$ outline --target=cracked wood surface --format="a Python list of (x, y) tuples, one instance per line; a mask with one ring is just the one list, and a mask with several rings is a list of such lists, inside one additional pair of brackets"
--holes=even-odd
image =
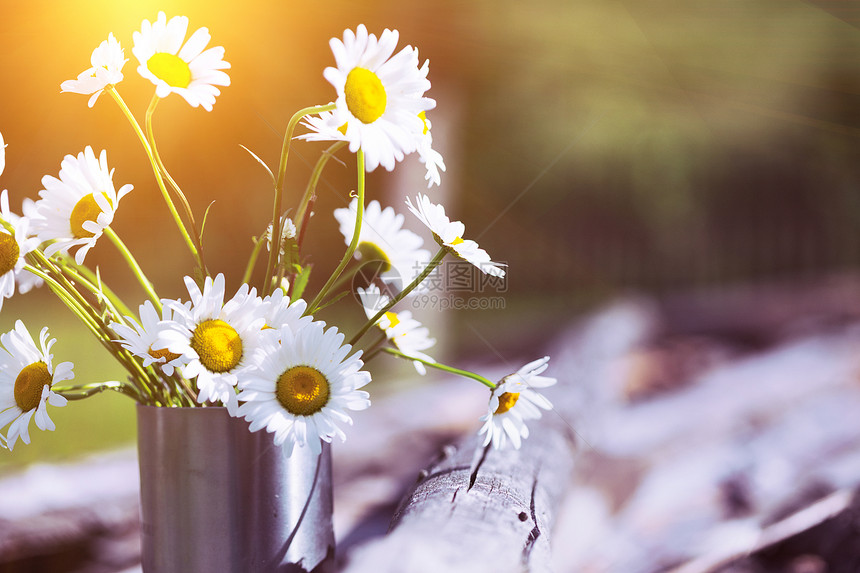
[(575, 427), (581, 403), (578, 393), (570, 390), (584, 377), (611, 378), (612, 372), (606, 367), (646, 336), (652, 326), (652, 317), (638, 305), (620, 305), (595, 317), (565, 339), (566, 347), (554, 354), (548, 374), (558, 378), (558, 384), (544, 392), (553, 401), (554, 409), (544, 413), (541, 419), (529, 422), (530, 435), (520, 450), (484, 448), (480, 437), (474, 435), (444, 447), (439, 455), (419, 473), (417, 481), (394, 514), (388, 535), (353, 549), (344, 571), (349, 573), (390, 572), (539, 572), (551, 570), (553, 525), (570, 481), (579, 451), (584, 447)]

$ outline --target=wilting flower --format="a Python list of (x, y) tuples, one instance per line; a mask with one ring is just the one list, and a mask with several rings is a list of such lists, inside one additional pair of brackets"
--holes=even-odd
[(441, 182), (440, 170), (444, 172), (446, 169), (442, 155), (437, 151), (432, 148), (433, 139), (431, 132), (431, 124), (424, 111), (419, 114), (424, 124), (423, 130), (418, 141), (417, 150), (419, 157), (419, 161), (425, 165), (426, 171), (425, 180), (428, 180), (428, 188), (434, 184), (438, 186)]
[(408, 197), (406, 201), (408, 207), (432, 232), (435, 240), (453, 255), (470, 263), (486, 274), (499, 277), (503, 277), (505, 273), (502, 263), (493, 262), (490, 257), (475, 241), (462, 239), (466, 228), (461, 221), (452, 221), (447, 217), (443, 206), (432, 203), (426, 195), (418, 193), (415, 206)]
[(138, 73), (156, 86), (156, 95), (163, 99), (171, 93), (178, 93), (193, 107), (201, 106), (210, 112), (220, 91), (216, 86), (230, 86), (229, 76), (221, 70), (230, 69), (230, 64), (223, 60), (225, 50), (221, 46), (205, 49), (211, 38), (207, 28), (199, 28), (185, 41), (188, 25), (188, 17), (177, 16), (167, 20), (164, 12), (159, 12), (157, 20), (153, 23), (144, 20), (140, 31), (133, 34), (133, 53), (140, 63)]

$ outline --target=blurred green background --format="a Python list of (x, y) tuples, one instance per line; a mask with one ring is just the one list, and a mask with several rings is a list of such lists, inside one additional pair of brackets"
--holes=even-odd
[[(294, 110), (335, 98), (321, 71), (333, 62), (327, 40), (362, 22), (375, 34), (390, 26), (431, 61), (434, 137), (449, 166), (441, 188), (430, 192), (494, 258), (510, 264), (505, 312), (446, 312), (444, 353), (453, 361), (467, 354), (517, 351), (535, 344), (578, 310), (631, 289), (660, 295), (684, 289), (772, 279), (789, 280), (854, 269), (860, 261), (860, 161), (858, 139), (860, 132), (860, 3), (837, 1), (748, 0), (668, 2), (587, 0), (394, 2), (136, 2), (2, 2), (0, 67), (5, 75), (0, 127), (7, 144), (7, 167), (0, 180), (16, 210), (24, 197), (36, 198), (43, 174), (57, 175), (63, 154), (80, 152), (85, 145), (107, 149), (115, 183), (136, 186), (119, 208), (114, 227), (132, 249), (163, 297), (183, 296), (182, 276), (190, 271), (190, 259), (162, 204), (142, 152), (115, 105), (105, 96), (90, 110), (83, 95), (60, 94), (59, 85), (87, 67), (92, 49), (112, 31), (126, 49), (125, 81), (118, 88), (140, 119), (153, 90), (136, 72), (130, 36), (144, 18), (154, 20), (158, 10), (189, 16), (191, 29), (206, 25), (231, 64), (230, 81), (210, 114), (173, 95), (160, 104), (155, 120), (162, 156), (200, 216), (213, 199), (205, 240), (211, 270), (228, 274), (228, 291), (237, 287), (252, 242), (271, 218), (268, 178), (238, 145), (245, 145), (271, 164), (277, 163), (282, 131)], [(134, 440), (134, 406), (119, 396), (101, 396), (51, 413), (60, 429), (51, 436), (33, 429), (34, 444), (0, 457), (0, 467)], [(58, 339), (54, 360), (74, 360), (79, 383), (123, 375), (45, 291), (5, 302), (0, 319), (4, 332), (21, 316), (33, 332), (47, 324)], [(330, 210), (345, 205), (354, 183), (354, 159), (344, 153), (326, 172), (307, 245), (321, 283), (344, 248)], [(368, 196), (394, 205), (424, 188), (420, 166), (412, 156), (391, 175), (380, 168), (368, 179)], [(143, 299), (111, 245), (99, 244), (86, 259), (134, 307)], [(302, 189), (322, 144), (295, 144), (287, 184), (294, 197)], [(342, 319), (353, 325), (361, 319), (351, 310)]]

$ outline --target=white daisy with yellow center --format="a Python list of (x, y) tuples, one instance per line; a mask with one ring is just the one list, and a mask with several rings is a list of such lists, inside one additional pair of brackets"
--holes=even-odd
[(160, 332), (152, 348), (163, 348), (174, 354), (182, 355), (185, 363), (181, 368), (183, 376), (189, 380), (196, 379), (199, 402), (222, 402), (231, 414), (235, 414), (237, 403), (235, 390), (237, 383), (255, 364), (255, 354), (269, 331), (264, 329), (265, 321), (259, 313), (261, 302), (254, 290), (249, 290), (248, 285), (242, 285), (235, 295), (225, 303), (225, 280), (222, 273), (214, 279), (206, 277), (202, 293), (191, 277), (185, 277), (185, 283), (191, 298), (190, 306), (174, 300), (164, 300), (164, 304), (173, 310), (173, 321), (165, 323), (170, 327)]
[[(403, 228), (404, 216), (395, 212), (392, 207), (382, 208), (379, 202), (375, 200), (368, 204), (363, 214), (358, 243), (354, 257), (368, 267), (362, 270), (364, 275), (378, 275), (383, 282), (401, 290), (413, 280), (424, 268), (430, 259), (430, 252), (422, 248), (423, 242), (420, 236)], [(353, 199), (347, 208), (334, 209), (334, 214), (346, 244), (350, 245), (354, 232), (358, 206), (357, 199)]]
[(321, 452), (321, 439), (330, 442), (336, 435), (345, 441), (346, 435), (338, 424), (353, 423), (346, 410), (360, 411), (370, 407), (369, 394), (359, 389), (371, 381), (370, 374), (361, 369), (360, 351), (350, 355), (351, 346), (343, 343), (344, 337), (334, 326), (326, 330), (324, 323), (316, 321), (296, 331), (286, 327), (278, 331), (280, 343), (269, 348), (262, 356), (258, 366), (239, 385), (242, 390), (238, 399), (243, 402), (237, 414), (250, 422), (249, 430), (257, 431), (263, 428), (274, 435), (274, 443), (285, 447), (289, 456), (295, 447), (310, 447), (315, 454)]
[(505, 273), (504, 264), (491, 261), (490, 257), (475, 241), (462, 239), (466, 228), (461, 221), (452, 221), (447, 217), (443, 206), (432, 203), (426, 195), (418, 193), (415, 206), (408, 197), (406, 202), (409, 209), (425, 225), (430, 229), (437, 243), (444, 247), (453, 255), (470, 263), (486, 274), (499, 277), (503, 277)]
[(509, 439), (514, 448), (520, 448), (523, 439), (527, 439), (529, 432), (525, 421), (541, 418), (541, 409), (550, 410), (553, 404), (533, 388), (544, 388), (555, 384), (557, 379), (539, 375), (547, 369), (550, 358), (546, 356), (525, 365), (513, 374), (506, 376), (492, 392), (488, 408), (487, 414), (479, 419), (484, 423), (478, 434), (486, 434), (483, 443), (484, 447), (491, 443), (497, 449), (505, 447)]
[(0, 192), (0, 217), (13, 228), (12, 232), (0, 225), (0, 309), (4, 299), (14, 296), (16, 284), (19, 285), (19, 291), (23, 293), (35, 286), (37, 280), (42, 280), (23, 268), (26, 264), (25, 255), (39, 246), (39, 240), (34, 237), (29, 237), (29, 228), (30, 220), (26, 217), (21, 217), (11, 212), (9, 206), (7, 189)]
[(193, 107), (201, 106), (210, 112), (220, 91), (216, 86), (230, 86), (229, 76), (221, 70), (230, 69), (230, 64), (223, 60), (225, 49), (219, 46), (206, 49), (211, 37), (207, 28), (199, 28), (185, 41), (189, 21), (187, 17), (177, 15), (168, 21), (164, 12), (160, 12), (154, 24), (144, 19), (140, 32), (134, 32), (132, 52), (139, 61), (138, 73), (156, 86), (156, 95), (162, 99), (173, 93), (179, 94)]
[(58, 408), (67, 404), (66, 398), (52, 391), (53, 383), (73, 379), (73, 363), (63, 362), (54, 367), (52, 363), (53, 356), (50, 351), (56, 339), (48, 340), (48, 330), (44, 327), (40, 334), (40, 348), (36, 346), (30, 334), (22, 322), (18, 319), (13, 330), (0, 336), (0, 420), (0, 428), (10, 425), (5, 438), (11, 451), (19, 436), (25, 444), (30, 444), (29, 423), (32, 417), (40, 430), (54, 431), (55, 427), (47, 412), (47, 403)]
[(428, 188), (435, 184), (437, 186), (441, 184), (441, 179), (440, 170), (444, 172), (446, 169), (442, 155), (432, 147), (433, 140), (431, 132), (431, 122), (426, 116), (425, 112), (421, 112), (419, 115), (423, 122), (423, 129), (418, 139), (417, 150), (420, 162), (425, 165), (426, 171), (425, 180), (428, 180)]
[(313, 319), (311, 316), (304, 316), (308, 304), (302, 298), (292, 302), (282, 289), (276, 288), (272, 294), (262, 299), (262, 306), (258, 313), (265, 321), (264, 329), (278, 330), (286, 326), (296, 331), (311, 323)]
[[(435, 345), (435, 339), (429, 337), (429, 330), (413, 317), (410, 311), (393, 312), (389, 309), (375, 324), (385, 333), (386, 337), (399, 351), (407, 356), (424, 360), (435, 364), (435, 359), (423, 352)], [(356, 289), (368, 319), (374, 316), (390, 302), (390, 298), (386, 295), (381, 293), (377, 285), (370, 285), (367, 289), (361, 288)], [(412, 364), (420, 375), (426, 375), (426, 366), (415, 359)]]
[(106, 155), (104, 149), (97, 160), (91, 147), (87, 146), (77, 157), (68, 154), (62, 161), (58, 179), (51, 176), (42, 177), (44, 189), (39, 192), (40, 200), (36, 202), (32, 227), (40, 242), (55, 241), (44, 249), (45, 254), (50, 257), (55, 253), (79, 247), (75, 255), (75, 262), (82, 264), (89, 249), (93, 247), (105, 228), (111, 224), (120, 199), (133, 189), (132, 185), (126, 183), (116, 192), (112, 179), (113, 171), (108, 169)]
[(353, 154), (360, 149), (364, 152), (367, 171), (373, 171), (379, 164), (391, 172), (397, 162), (416, 149), (416, 134), (422, 131), (422, 123), (417, 114), (435, 107), (435, 101), (423, 95), (430, 87), (430, 83), (419, 68), (417, 51), (409, 45), (394, 55), (399, 36), (398, 32), (386, 29), (379, 37), (368, 33), (364, 25), (359, 25), (356, 31), (346, 30), (342, 40), (333, 37), (330, 44), (337, 66), (324, 69), (324, 76), (337, 90), (336, 108), (334, 118)]
[[(41, 287), (44, 283), (44, 280), (26, 269), (22, 269), (20, 273), (16, 273), (15, 277), (18, 293), (24, 294), (35, 288)], [(37, 237), (31, 236), (32, 221), (37, 216), (36, 209), (36, 202), (26, 197), (22, 202), (22, 210), (23, 216), (19, 218), (27, 219), (27, 223), (28, 229), (26, 234), (34, 246), (38, 247), (39, 241)], [(13, 221), (19, 216), (10, 212), (9, 216)]]
[[(170, 306), (163, 306), (161, 317), (150, 300), (139, 306), (140, 323), (131, 317), (126, 317), (126, 321), (129, 325), (116, 322), (111, 323), (111, 328), (122, 338), (115, 341), (143, 360), (141, 364), (145, 367), (155, 364), (168, 376), (172, 375), (175, 369), (184, 366), (185, 358), (182, 354), (170, 352), (166, 347), (166, 343), (160, 336), (162, 332), (171, 328), (174, 312)], [(186, 303), (186, 307), (191, 306)]]
[(91, 56), (91, 67), (79, 74), (75, 80), (66, 80), (61, 85), (61, 91), (82, 94), (91, 96), (88, 102), (88, 107), (93, 107), (99, 96), (107, 86), (117, 84), (123, 80), (122, 68), (128, 60), (124, 57), (124, 52), (120, 44), (111, 32), (107, 40), (103, 41), (93, 52)]

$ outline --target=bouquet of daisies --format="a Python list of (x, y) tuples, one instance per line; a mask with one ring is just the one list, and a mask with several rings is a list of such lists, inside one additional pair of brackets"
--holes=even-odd
[[(211, 47), (209, 30), (201, 27), (188, 36), (188, 18), (179, 16), (168, 19), (163, 12), (134, 32), (132, 52), (138, 63), (137, 72), (156, 87), (142, 125), (118, 92), (127, 58), (113, 33), (92, 52), (91, 67), (61, 85), (62, 91), (88, 95), (91, 108), (104, 93), (118, 105), (139, 142), (165, 204), (195, 263), (185, 282), (188, 300), (161, 298), (111, 224), (122, 199), (133, 190), (131, 185), (115, 186), (105, 150), (97, 153), (90, 147), (63, 159), (57, 176), (45, 175), (37, 202), (24, 199), (19, 216), (10, 209), (7, 190), (0, 194), (0, 301), (38, 287), (49, 288), (127, 371), (127, 379), (75, 385), (72, 363), (54, 364), (48, 328), (40, 330), (38, 345), (20, 319), (12, 331), (0, 335), (0, 445), (12, 449), (19, 438), (28, 444), (31, 417), (40, 430), (55, 430), (47, 410), (107, 390), (119, 392), (143, 404), (166, 407), (225, 406), (230, 414), (248, 420), (250, 432), (265, 428), (279, 445), (320, 450), (321, 440), (346, 439), (342, 426), (351, 422), (350, 412), (369, 408), (367, 362), (381, 353), (407, 360), (423, 375), (427, 366), (462, 375), (486, 385), (490, 391), (487, 413), (481, 420), (486, 445), (518, 447), (528, 434), (526, 422), (552, 406), (536, 389), (553, 384), (555, 379), (543, 376), (549, 357), (538, 359), (498, 382), (435, 361), (427, 352), (435, 342), (409, 311), (396, 311), (399, 302), (424, 288), (425, 280), (449, 256), (468, 262), (487, 275), (503, 277), (505, 268), (465, 235), (464, 224), (449, 219), (444, 208), (420, 192), (404, 206), (431, 231), (438, 247), (434, 254), (423, 248), (422, 238), (404, 228), (404, 214), (366, 198), (365, 174), (381, 166), (390, 172), (408, 154), (416, 153), (426, 168), (428, 187), (439, 184), (446, 165), (433, 147), (432, 126), (426, 115), (436, 104), (427, 96), (429, 66), (410, 45), (397, 51), (398, 32), (386, 29), (377, 37), (361, 25), (329, 41), (336, 65), (324, 69), (324, 77), (335, 89), (335, 102), (298, 110), (288, 123), (276, 171), (250, 152), (271, 177), (274, 204), (267, 228), (254, 241), (240, 289), (228, 294), (223, 274), (212, 276), (207, 269), (202, 238), (206, 216), (199, 220), (159, 155), (152, 122), (159, 101), (176, 93), (190, 105), (211, 111), (221, 88), (230, 84), (224, 47)], [(318, 293), (306, 292), (310, 271), (303, 241), (316, 197), (316, 185), (329, 159), (345, 147), (355, 158), (357, 181), (349, 206), (333, 212), (348, 248)], [(99, 241), (113, 243), (147, 296), (135, 313), (84, 260)], [(342, 300), (349, 265), (371, 266), (374, 279), (355, 291), (368, 320), (347, 342), (343, 332), (313, 317), (321, 309)], [(331, 141), (315, 165), (304, 193), (285, 208), (283, 187), (292, 140)], [(252, 287), (250, 276), (264, 266), (264, 281)], [(369, 331), (376, 331), (375, 340), (355, 349)], [(5, 166), (5, 145), (0, 137), (0, 174)], [(294, 135), (300, 125), (306, 133)]]

